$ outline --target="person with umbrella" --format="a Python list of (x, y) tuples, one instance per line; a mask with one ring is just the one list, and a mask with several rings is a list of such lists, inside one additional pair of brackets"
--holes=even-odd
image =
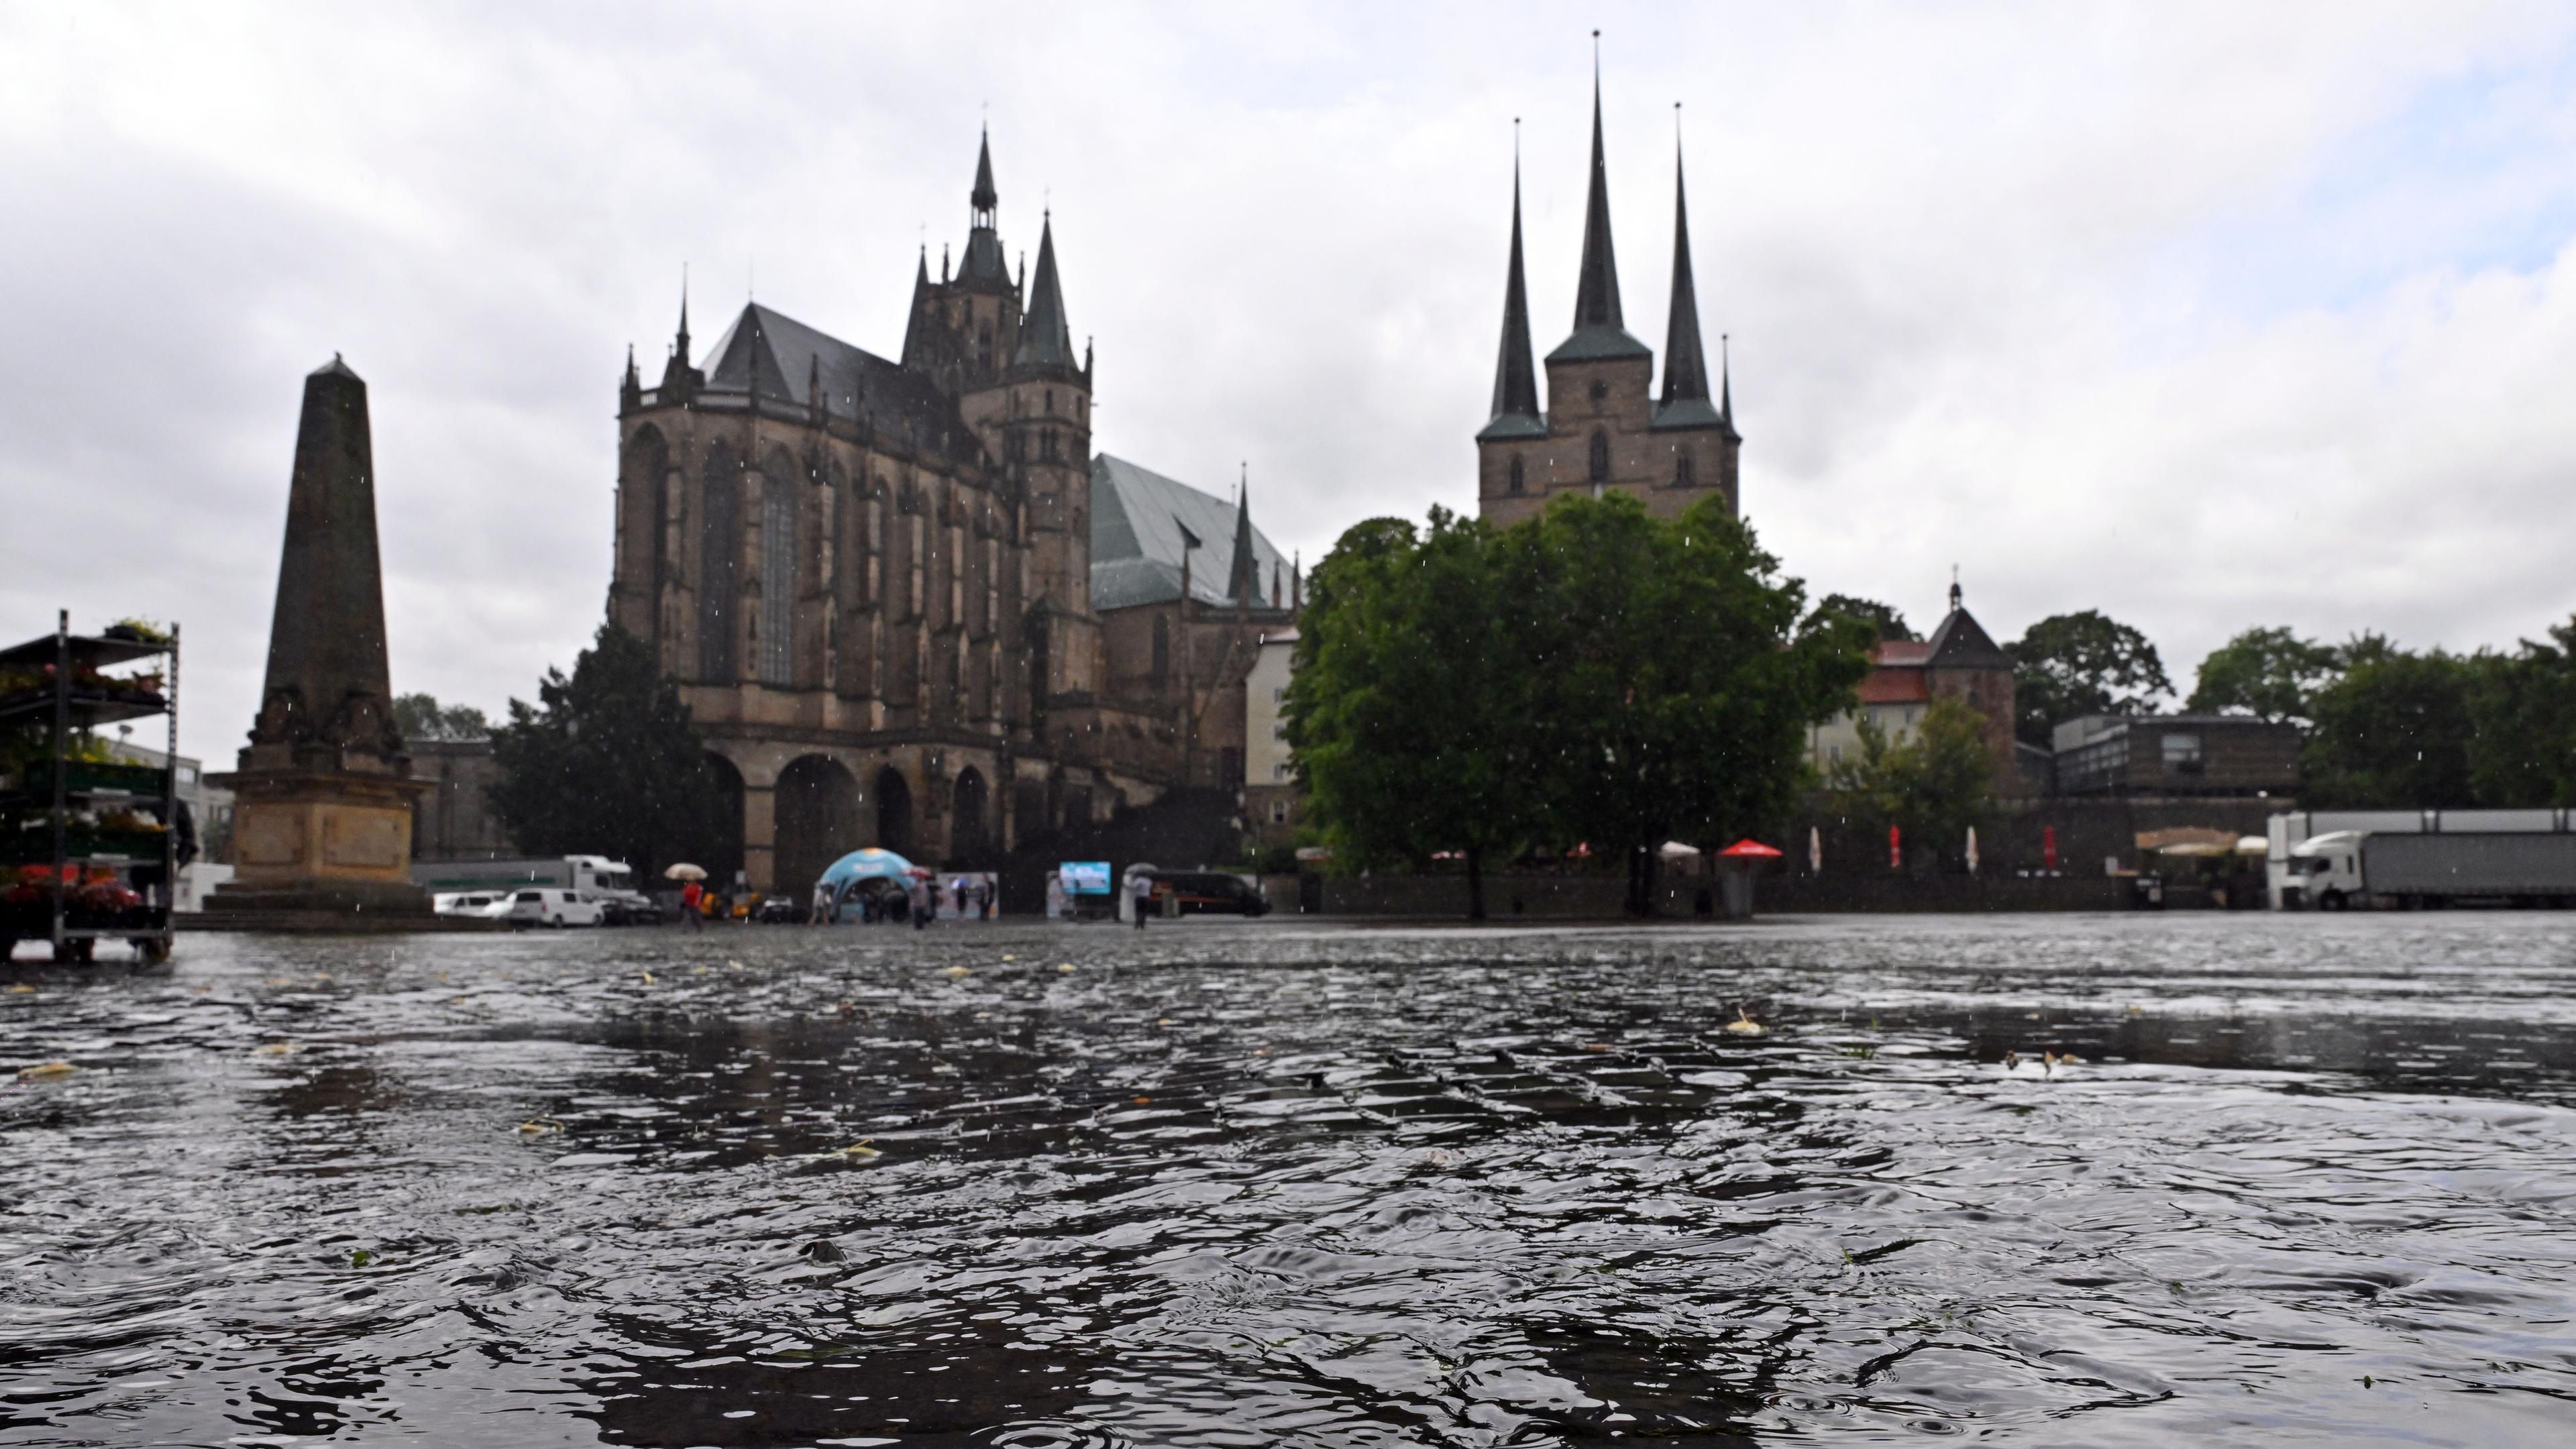
[(680, 897), (683, 914), (692, 930), (702, 928), (705, 870), (692, 864), (678, 863), (666, 869), (664, 877), (684, 882)]

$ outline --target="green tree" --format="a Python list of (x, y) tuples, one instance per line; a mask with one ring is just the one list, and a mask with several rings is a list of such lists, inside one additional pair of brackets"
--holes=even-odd
[(670, 863), (706, 853), (724, 838), (724, 797), (675, 685), (661, 675), (650, 648), (612, 622), (602, 625), (592, 647), (578, 656), (571, 676), (550, 669), (539, 687), (539, 706), (511, 699), (508, 723), (492, 732), (501, 778), (491, 791), (493, 809), (522, 848), (537, 854), (594, 853), (625, 859), (646, 879)]
[(1560, 839), (1617, 852), (1627, 864), (1629, 911), (1646, 915), (1654, 905), (1660, 845), (1676, 837), (1710, 842), (1777, 823), (1803, 777), (1805, 729), (1851, 703), (1853, 687), (1866, 672), (1869, 625), (1841, 614), (1812, 629), (1801, 629), (1803, 586), (1776, 576), (1777, 563), (1717, 499), (1704, 500), (1672, 523), (1658, 523), (1631, 497), (1615, 494), (1597, 500), (1569, 494), (1503, 536), (1502, 590), (1523, 655), (1533, 771)]
[(1860, 619), (1870, 625), (1879, 641), (1913, 642), (1919, 639), (1900, 611), (1890, 605), (1876, 601), (1842, 594), (1830, 594), (1820, 601), (1804, 627), (1813, 627), (1828, 618), (1839, 615)]
[(1906, 840), (1929, 843), (1944, 857), (1963, 857), (1967, 830), (1990, 820), (1997, 761), (1985, 736), (1986, 716), (1956, 699), (1936, 699), (1904, 740), (1891, 741), (1886, 731), (1866, 713), (1857, 722), (1861, 750), (1830, 765), (1825, 784), (1837, 814), (1872, 828), (1898, 827)]
[(2457, 808), (2474, 802), (2470, 765), (2471, 712), (2469, 698), (2477, 663), (2436, 650), (2422, 655), (2404, 651), (2375, 636), (2363, 636), (2344, 648), (2350, 665), (2341, 677), (2317, 692), (2311, 702), (2314, 725), (2301, 756), (2301, 802), (2320, 808)]
[(1482, 523), (1435, 508), (1423, 533), (1401, 519), (1373, 519), (1349, 529), (1310, 580), (1285, 712), (1288, 736), (1316, 819), (1323, 824), (1339, 861), (1359, 866), (1401, 860), (1419, 871), (1438, 853), (1457, 851), (1467, 867), (1471, 917), (1485, 918), (1484, 873), (1488, 860), (1512, 853), (1531, 838), (1539, 801), (1530, 781), (1524, 671), (1504, 630), (1493, 535)]
[(2550, 644), (2524, 640), (2513, 655), (2483, 655), (2471, 662), (2467, 701), (2471, 727), (2467, 751), (2470, 779), (2479, 803), (2504, 808), (2576, 805), (2576, 621), (2550, 629)]
[(434, 696), (423, 691), (397, 696), (392, 703), (394, 722), (398, 732), (406, 740), (462, 741), (486, 739), (492, 734), (489, 720), (479, 708), (464, 705), (442, 706)]
[(2146, 712), (2157, 697), (2174, 693), (2154, 645), (2136, 629), (2091, 610), (2042, 619), (2004, 649), (2014, 658), (2018, 736), (2029, 743), (2048, 746), (2054, 725), (2083, 715)]
[(2209, 654), (2200, 665), (2187, 708), (2198, 713), (2247, 713), (2269, 721), (2307, 721), (2313, 695), (2343, 671), (2343, 653), (2333, 647), (2300, 638), (2287, 628), (2255, 628), (2240, 633)]

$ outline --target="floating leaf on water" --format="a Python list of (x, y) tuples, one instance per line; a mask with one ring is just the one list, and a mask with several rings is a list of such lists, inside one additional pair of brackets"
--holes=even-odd
[(35, 985), (23, 984), (12, 984), (6, 988), (6, 994), (35, 994), (38, 989)]
[(1072, 973), (1077, 969), (1074, 963), (1067, 962), (1060, 963), (1056, 969), (1061, 973)]
[(282, 1057), (296, 1052), (299, 1048), (294, 1042), (271, 1042), (255, 1048), (256, 1055)]
[(20, 1081), (37, 1081), (58, 1079), (71, 1076), (81, 1069), (70, 1063), (58, 1060), (24, 1068), (17, 1073)]
[(726, 964), (728, 969), (738, 970), (743, 969), (743, 963), (737, 960), (728, 960)]
[(647, 986), (651, 986), (656, 984), (656, 979), (651, 971), (645, 970), (641, 974), (643, 984)]
[(1168, 1017), (1162, 1017), (1157, 1020), (1156, 1025), (1166, 1027), (1173, 1025), (1173, 1020)]
[(1151, 1104), (1152, 1100), (1149, 1096), (1140, 1095), (1133, 1098), (1134, 1105), (1143, 1106)]
[(1010, 954), (1003, 954), (1000, 959), (1005, 963), (1014, 962), (1016, 957)]
[(1726, 1024), (1722, 1029), (1726, 1032), (1739, 1035), (1756, 1036), (1764, 1034), (1767, 1028), (1751, 1019), (1745, 1008), (1739, 1007), (1739, 1014), (1737, 1019)]
[(819, 1154), (824, 1157), (834, 1157), (857, 1160), (876, 1158), (882, 1156), (882, 1151), (870, 1145), (874, 1139), (870, 1138), (833, 1151)]
[(369, 1250), (363, 1249), (353, 1250), (351, 1257), (351, 1265), (355, 1268), (366, 1268), (373, 1259), (373, 1255)]
[(943, 969), (943, 974), (953, 978), (963, 977), (970, 974), (969, 968), (961, 965), (952, 965)]
[(517, 1129), (520, 1134), (533, 1136), (561, 1130), (561, 1124), (554, 1119), (547, 1117), (537, 1117), (522, 1123)]

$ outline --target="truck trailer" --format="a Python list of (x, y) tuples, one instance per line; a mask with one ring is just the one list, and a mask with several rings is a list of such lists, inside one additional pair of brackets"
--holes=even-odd
[(2421, 908), (2477, 903), (2528, 907), (2576, 903), (2576, 833), (2558, 832), (2424, 834), (2336, 831), (2309, 838), (2291, 849), (2288, 891), (2296, 897), (2285, 905), (2331, 911), (2356, 907)]
[(516, 887), (545, 887), (569, 889), (583, 902), (597, 902), (607, 909), (608, 920), (650, 919), (654, 908), (650, 899), (635, 890), (632, 869), (625, 863), (594, 855), (568, 855), (555, 857), (414, 861), (412, 871), (414, 883), (435, 894), (478, 891), (504, 891)]

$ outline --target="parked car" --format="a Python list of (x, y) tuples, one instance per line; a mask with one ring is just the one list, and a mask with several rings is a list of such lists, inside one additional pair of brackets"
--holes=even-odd
[(1237, 914), (1257, 917), (1268, 913), (1270, 905), (1257, 885), (1238, 876), (1221, 872), (1156, 871), (1151, 877), (1155, 883), (1153, 897), (1159, 910), (1165, 897), (1177, 897), (1180, 914)]
[(478, 891), (441, 892), (433, 896), (434, 914), (454, 916), (477, 916), (490, 914), (491, 908), (505, 898), (507, 892)]
[(604, 924), (613, 926), (626, 925), (657, 925), (667, 919), (663, 907), (651, 897), (637, 892), (621, 892), (600, 897), (599, 901), (604, 913)]
[(807, 908), (792, 897), (781, 895), (763, 897), (753, 911), (750, 919), (762, 923), (798, 923), (804, 921)]
[(602, 925), (606, 910), (600, 902), (583, 900), (576, 891), (558, 888), (531, 888), (514, 891), (488, 909), (488, 915), (514, 924), (558, 927)]

